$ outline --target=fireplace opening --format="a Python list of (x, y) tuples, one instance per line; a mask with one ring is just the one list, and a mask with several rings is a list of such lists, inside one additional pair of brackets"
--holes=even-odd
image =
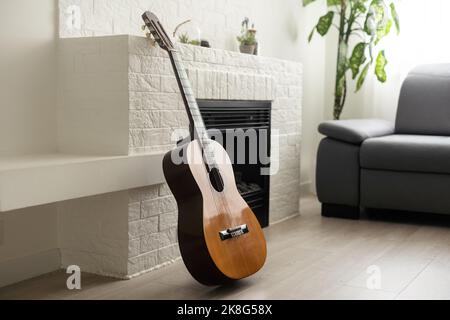
[[(268, 172), (270, 168), (270, 139), (271, 117), (271, 102), (267, 101), (198, 100), (198, 104), (207, 130), (212, 129), (219, 130), (222, 134), (222, 141), (220, 141), (229, 154), (232, 161), (235, 175), (237, 188), (244, 199), (252, 209), (263, 228), (269, 225), (269, 206), (270, 176), (261, 172)], [(226, 132), (230, 129), (237, 130), (232, 142), (228, 141)], [(236, 148), (238, 140), (245, 141), (243, 149)], [(254, 134), (253, 139), (246, 135), (251, 129)], [(259, 156), (260, 155), (266, 155), (269, 159)], [(233, 146), (231, 151), (227, 146)], [(255, 149), (258, 156), (255, 157)]]

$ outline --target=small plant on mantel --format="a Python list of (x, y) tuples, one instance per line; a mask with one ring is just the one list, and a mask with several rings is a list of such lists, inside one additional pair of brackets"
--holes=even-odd
[[(188, 44), (199, 46), (201, 45), (200, 34), (200, 30), (197, 25), (193, 20), (189, 19), (182, 22), (176, 26), (174, 30), (173, 35), (174, 39), (179, 33), (178, 38), (179, 43)], [(198, 36), (197, 39), (191, 39), (190, 35), (188, 34), (193, 34)], [(185, 29), (178, 32), (180, 28)], [(186, 29), (190, 31), (185, 31)]]
[(254, 25), (252, 25), (252, 28), (249, 28), (249, 18), (246, 17), (243, 21), (242, 24), (241, 35), (237, 37), (237, 39), (240, 44), (240, 52), (243, 53), (252, 54), (256, 54), (257, 43), (256, 36), (256, 29), (254, 29)]
[(179, 42), (185, 44), (189, 44), (199, 46), (201, 44), (199, 40), (190, 40), (190, 39), (187, 33), (182, 33), (178, 38)]
[(189, 43), (189, 37), (187, 33), (184, 33), (180, 35), (179, 36), (178, 38), (180, 43), (187, 44)]
[[(308, 39), (309, 43), (316, 32), (322, 36), (326, 35), (333, 25), (338, 31), (339, 37), (338, 42), (336, 78), (335, 82), (334, 119), (339, 119), (343, 110), (347, 94), (347, 71), (351, 71), (352, 80), (356, 80), (356, 92), (360, 90), (371, 67), (375, 63), (374, 73), (381, 84), (387, 81), (387, 75), (385, 69), (387, 62), (385, 50), (379, 50), (375, 52), (380, 40), (389, 34), (393, 24), (399, 34), (400, 30), (399, 18), (393, 1), (377, 0), (327, 0), (328, 12), (320, 18), (310, 34)], [(349, 46), (355, 36), (357, 40), (350, 55)], [(303, 0), (303, 7), (317, 1), (315, 0)], [(337, 25), (332, 22), (337, 15)]]

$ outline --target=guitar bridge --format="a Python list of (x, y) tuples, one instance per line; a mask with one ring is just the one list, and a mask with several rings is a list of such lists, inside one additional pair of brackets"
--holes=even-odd
[(246, 224), (244, 224), (234, 228), (230, 228), (219, 232), (219, 235), (222, 241), (229, 239), (238, 237), (243, 235), (249, 232), (249, 230)]

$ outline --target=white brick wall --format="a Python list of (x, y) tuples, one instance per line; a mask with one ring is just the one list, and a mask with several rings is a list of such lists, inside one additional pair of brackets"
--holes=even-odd
[[(197, 47), (188, 45), (179, 45), (195, 95), (199, 99), (250, 100), (273, 100), (273, 126), (283, 134), (301, 134), (301, 81), (302, 69), (300, 64), (276, 59), (246, 55), (235, 52)], [(130, 122), (130, 153), (141, 153), (157, 151), (168, 151), (174, 146), (167, 129), (187, 128), (188, 122), (185, 112), (173, 112), (184, 108), (170, 63), (165, 51), (155, 47), (150, 48), (147, 39), (140, 37), (130, 37), (130, 74)], [(152, 121), (134, 117), (140, 114), (154, 118)], [(154, 60), (164, 64), (165, 68), (159, 64), (148, 62)], [(151, 123), (147, 127), (144, 122)]]
[[(167, 32), (171, 34), (178, 24), (188, 19), (193, 19), (200, 28), (203, 38), (208, 39), (213, 47), (231, 50), (237, 50), (236, 37), (240, 31), (240, 24), (245, 16), (252, 17), (252, 9), (258, 2), (237, 0), (59, 0), (60, 24), (60, 37), (96, 36), (120, 34), (143, 35), (141, 28), (142, 23), (141, 14), (148, 9), (156, 13), (165, 27)], [(66, 20), (70, 18), (68, 9), (74, 5), (79, 6), (81, 14), (81, 29), (72, 29)]]
[(128, 275), (134, 275), (147, 270), (152, 269), (174, 260), (179, 257), (177, 238), (177, 209), (175, 200), (168, 190), (167, 185), (162, 185), (136, 189), (129, 191), (129, 242), (128, 263)]

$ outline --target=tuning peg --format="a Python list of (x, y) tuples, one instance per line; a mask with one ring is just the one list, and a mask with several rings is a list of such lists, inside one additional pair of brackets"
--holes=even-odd
[(151, 35), (151, 33), (146, 33), (146, 36), (149, 41), (151, 47), (152, 45), (152, 47), (156, 46), (156, 42)]
[(146, 25), (142, 25), (141, 29), (143, 30), (141, 31), (145, 31), (147, 27)]

